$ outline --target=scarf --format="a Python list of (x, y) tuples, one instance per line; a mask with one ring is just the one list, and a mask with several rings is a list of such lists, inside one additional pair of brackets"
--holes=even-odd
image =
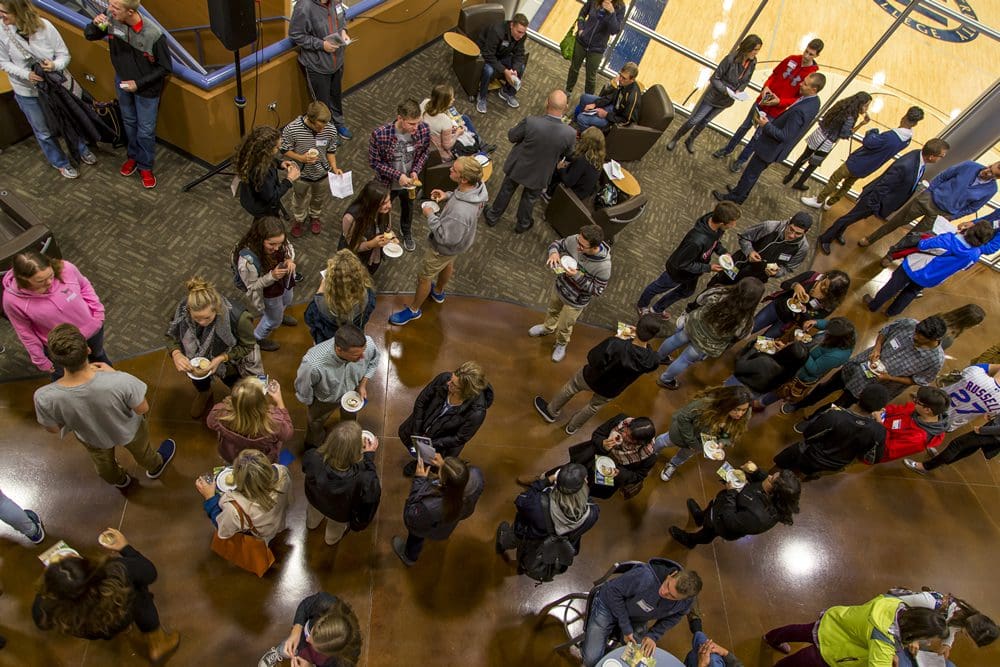
[[(230, 314), (231, 304), (226, 298), (221, 297), (221, 306), (212, 324), (206, 327), (200, 327), (190, 319), (187, 303), (184, 299), (178, 306), (166, 333), (170, 337), (179, 342), (182, 351), (189, 359), (195, 357), (213, 357), (211, 350), (216, 339), (222, 342), (227, 350), (233, 348), (238, 343), (230, 325)], [(200, 337), (197, 329), (201, 329)]]
[(632, 436), (629, 426), (634, 419), (630, 417), (623, 420), (615, 429), (622, 437), (622, 443), (610, 450), (610, 456), (617, 465), (629, 465), (639, 463), (653, 454), (653, 441), (643, 443), (636, 441)]
[(550, 494), (550, 515), (557, 535), (565, 535), (579, 528), (588, 518), (590, 511), (588, 500), (588, 488), (585, 484), (576, 494), (568, 495), (560, 493), (557, 489), (553, 489)]

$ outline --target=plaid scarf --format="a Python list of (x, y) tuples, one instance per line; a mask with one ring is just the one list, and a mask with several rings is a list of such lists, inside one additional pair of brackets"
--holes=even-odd
[(634, 419), (630, 417), (625, 419), (614, 428), (622, 437), (622, 443), (610, 450), (610, 455), (617, 465), (627, 465), (639, 463), (653, 454), (653, 442), (639, 442), (632, 437), (629, 426)]

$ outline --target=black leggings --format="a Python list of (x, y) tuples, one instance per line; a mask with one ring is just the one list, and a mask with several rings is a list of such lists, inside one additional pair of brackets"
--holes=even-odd
[(979, 450), (985, 450), (998, 447), (998, 436), (976, 434), (975, 432), (970, 432), (955, 439), (943, 450), (937, 455), (925, 462), (922, 466), (928, 471), (944, 465), (948, 465), (972, 455)]
[(142, 632), (147, 633), (157, 630), (160, 626), (160, 622), (157, 609), (154, 603), (153, 594), (149, 592), (148, 588), (144, 586), (140, 588), (136, 587), (136, 596), (133, 603), (133, 621), (138, 629)]
[(398, 199), (400, 203), (400, 222), (401, 232), (404, 240), (411, 238), (412, 218), (413, 205), (412, 201), (409, 197), (409, 190), (405, 189), (394, 189), (390, 191), (390, 199)]

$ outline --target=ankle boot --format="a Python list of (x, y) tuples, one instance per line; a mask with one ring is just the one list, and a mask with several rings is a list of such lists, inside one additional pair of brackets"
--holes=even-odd
[(148, 648), (150, 664), (154, 665), (163, 665), (177, 649), (179, 644), (179, 632), (167, 633), (162, 627), (152, 632), (144, 633), (144, 637)]

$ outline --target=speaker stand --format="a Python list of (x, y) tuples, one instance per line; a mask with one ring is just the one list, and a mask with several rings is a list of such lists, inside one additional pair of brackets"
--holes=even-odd
[[(245, 112), (246, 100), (243, 94), (243, 86), (239, 50), (237, 48), (234, 52), (235, 77), (236, 81), (236, 94), (234, 101), (238, 114), (240, 140), (244, 138), (246, 132), (245, 119)], [(233, 157), (229, 157), (211, 168), (209, 171), (186, 184), (182, 188), (182, 192), (187, 192), (212, 177), (218, 175), (236, 176), (236, 174), (225, 170), (232, 164)]]

